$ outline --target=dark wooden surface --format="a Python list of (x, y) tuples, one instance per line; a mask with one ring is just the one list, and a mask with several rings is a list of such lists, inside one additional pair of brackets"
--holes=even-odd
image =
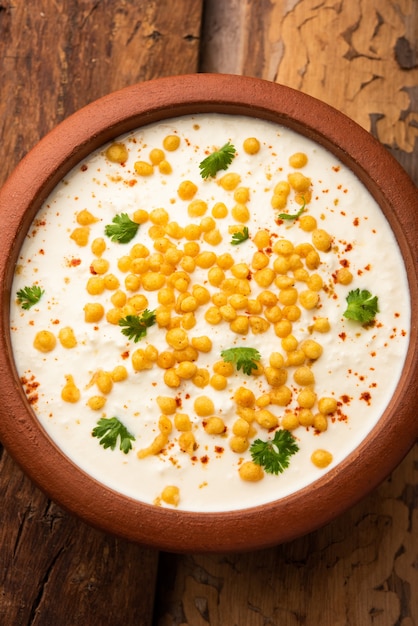
[[(341, 110), (373, 132), (418, 183), (418, 3), (414, 0), (322, 0), (170, 0), (118, 0), (64, 0), (55, 3), (48, 0), (0, 0), (0, 185), (23, 155), (50, 129), (79, 107), (115, 89), (157, 76), (199, 71), (228, 72), (256, 76), (280, 82), (314, 95)], [(99, 533), (65, 513), (34, 487), (3, 449), (0, 459), (0, 626), (119, 626), (347, 626), (418, 626), (418, 451), (416, 446), (387, 481), (355, 507), (323, 529), (275, 549), (239, 555), (166, 555)]]
[[(137, 82), (163, 75), (194, 72), (198, 69), (201, 0), (170, 0), (169, 12), (165, 2), (124, 0), (114, 1), (64, 0), (57, 2), (38, 0), (12, 2), (0, 0), (0, 165), (0, 185), (29, 149), (59, 122), (77, 109), (109, 92)], [(2, 450), (0, 467), (0, 626), (63, 626), (150, 625), (152, 618), (158, 553), (97, 532), (62, 511), (31, 484), (6, 453)]]

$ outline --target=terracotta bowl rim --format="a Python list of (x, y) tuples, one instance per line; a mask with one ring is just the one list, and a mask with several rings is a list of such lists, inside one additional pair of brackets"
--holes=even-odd
[[(64, 120), (39, 142), (18, 165), (0, 191), (0, 208), (3, 220), (0, 260), (1, 291), (0, 370), (3, 391), (0, 425), (0, 437), (6, 449), (36, 485), (62, 507), (96, 528), (142, 544), (173, 552), (220, 552), (259, 549), (294, 539), (324, 525), (351, 507), (385, 479), (411, 448), (418, 435), (418, 422), (415, 418), (418, 402), (418, 351), (417, 347), (418, 269), (417, 189), (405, 171), (381, 144), (355, 122), (325, 103), (294, 89), (262, 79), (224, 74), (192, 74), (160, 78), (130, 86), (96, 100)], [(344, 460), (320, 479), (301, 490), (278, 501), (248, 509), (217, 513), (195, 513), (156, 507), (144, 504), (115, 492), (91, 478), (65, 457), (46, 434), (30, 408), (16, 373), (10, 345), (9, 312), (11, 285), (16, 258), (30, 223), (46, 197), (70, 169), (99, 146), (130, 130), (156, 121), (188, 114), (216, 112), (264, 118), (289, 127), (317, 142), (333, 153), (357, 175), (381, 207), (390, 223), (401, 249), (409, 281), (412, 316), (409, 349), (400, 382), (383, 416), (362, 443)]]

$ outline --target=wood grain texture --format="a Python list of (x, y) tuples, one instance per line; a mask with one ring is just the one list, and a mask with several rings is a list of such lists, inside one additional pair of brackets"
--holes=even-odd
[[(0, 0), (0, 184), (35, 143), (58, 123), (77, 109), (109, 92), (140, 81), (163, 75), (197, 71), (201, 17), (201, 0), (171, 0), (169, 12), (164, 1), (106, 0), (32, 0), (28, 2)], [(62, 511), (31, 484), (0, 446), (0, 626), (74, 626), (123, 625), (148, 626), (152, 620), (154, 591), (159, 553), (97, 532)]]
[(408, 456), (403, 463), (383, 485), (362, 502), (323, 529), (274, 549), (242, 554), (165, 556), (160, 560), (159, 608), (157, 626), (268, 626), (416, 626), (418, 622), (418, 570), (417, 566), (418, 546), (418, 457), (416, 453)]
[(0, 526), (0, 623), (5, 626), (69, 624), (76, 626), (103, 624), (117, 624), (122, 615), (126, 624), (149, 624), (153, 609), (154, 590), (158, 560), (157, 552), (127, 543), (93, 530), (67, 514), (44, 496), (16, 467), (8, 455), (3, 453), (0, 465), (0, 486), (2, 513), (2, 522)]
[[(417, 6), (416, 0), (227, 0), (206, 0), (202, 46), (199, 50), (201, 2), (197, 0), (129, 0), (78, 0), (15, 2), (0, 0), (0, 163), (0, 185), (20, 158), (53, 126), (76, 109), (110, 91), (155, 76), (193, 72), (199, 70), (253, 75), (280, 82), (317, 96), (349, 114), (379, 138), (418, 183), (417, 129), (418, 125)], [(275, 549), (239, 555), (161, 555), (154, 626), (418, 626), (418, 450), (417, 446), (386, 482), (350, 511), (319, 531)], [(0, 448), (0, 626), (150, 625), (158, 554), (96, 532), (66, 514), (39, 492)]]
[[(322, 529), (275, 549), (244, 554), (196, 555), (162, 555), (159, 569), (157, 626), (397, 626), (418, 626), (418, 450), (417, 445), (385, 482), (355, 507)], [(231, 0), (227, 2), (208, 2), (205, 7), (201, 62), (202, 71), (252, 75), (282, 83), (320, 98), (350, 116), (381, 140), (418, 184), (418, 74), (417, 53), (418, 5), (415, 1), (307, 0)]]
[(213, 2), (206, 5), (202, 63), (202, 71), (227, 72), (250, 75), (272, 80), (305, 92), (326, 102), (346, 114), (372, 133), (390, 150), (412, 177), (416, 176), (418, 161), (418, 3), (414, 0), (338, 0), (261, 0), (257, 2), (233, 0), (229, 3)]
[(2, 182), (17, 162), (39, 139), (65, 117), (81, 107), (111, 91), (158, 76), (195, 72), (198, 66), (201, 1), (195, 0), (185, 3), (181, 0), (171, 0), (169, 12), (163, 2), (156, 0), (120, 0), (116, 3), (111, 0), (65, 0), (58, 2), (43, 0), (13, 3), (2, 0), (0, 4), (0, 65), (1, 86), (0, 117), (2, 141), (0, 148), (1, 161), (6, 167), (1, 171)]

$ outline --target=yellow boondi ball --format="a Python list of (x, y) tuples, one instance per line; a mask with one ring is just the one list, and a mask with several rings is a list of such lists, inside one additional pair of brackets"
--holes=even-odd
[(105, 154), (107, 159), (112, 162), (122, 164), (120, 163), (125, 163), (128, 157), (128, 151), (126, 147), (123, 143), (119, 142), (115, 142), (110, 145), (106, 150)]
[(325, 450), (321, 449), (317, 449), (312, 453), (311, 458), (312, 463), (319, 468), (325, 468), (331, 463), (333, 459), (333, 455), (329, 452)]
[(161, 500), (168, 504), (175, 506), (179, 505), (180, 497), (180, 489), (176, 486), (168, 486), (163, 489), (161, 496)]
[(249, 137), (244, 140), (243, 145), (244, 150), (247, 154), (252, 155), (256, 154), (259, 152), (260, 148), (260, 143), (258, 139), (254, 137)]
[(239, 471), (239, 475), (242, 480), (252, 482), (258, 482), (264, 478), (264, 472), (261, 466), (256, 464), (251, 461), (247, 461), (240, 466)]
[(37, 333), (34, 340), (34, 347), (41, 352), (46, 353), (51, 351), (55, 348), (56, 344), (56, 339), (53, 333), (47, 330), (42, 330)]

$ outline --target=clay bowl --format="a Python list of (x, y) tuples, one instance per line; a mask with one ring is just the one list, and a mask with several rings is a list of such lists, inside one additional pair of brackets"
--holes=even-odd
[[(35, 484), (63, 508), (95, 527), (139, 543), (170, 551), (235, 551), (261, 548), (291, 540), (324, 525), (356, 503), (388, 476), (415, 442), (418, 433), (417, 352), (418, 282), (417, 278), (418, 200), (416, 188), (403, 170), (382, 146), (355, 123), (326, 104), (286, 87), (252, 78), (222, 75), (192, 75), (160, 79), (126, 88), (94, 102), (68, 118), (44, 138), (20, 163), (0, 193), (2, 220), (0, 255), (1, 297), (0, 373), (2, 384), (0, 436), (6, 448)], [(74, 465), (44, 431), (31, 408), (16, 371), (10, 339), (10, 307), (11, 287), (20, 248), (33, 218), (50, 192), (72, 168), (93, 151), (109, 141), (133, 129), (169, 118), (198, 113), (222, 113), (255, 117), (281, 124), (309, 138), (329, 150), (361, 180), (388, 220), (400, 248), (408, 279), (412, 318), (407, 353), (399, 383), (383, 414), (367, 436), (342, 462), (306, 487), (270, 503), (224, 512), (193, 512), (142, 503), (108, 488)]]

